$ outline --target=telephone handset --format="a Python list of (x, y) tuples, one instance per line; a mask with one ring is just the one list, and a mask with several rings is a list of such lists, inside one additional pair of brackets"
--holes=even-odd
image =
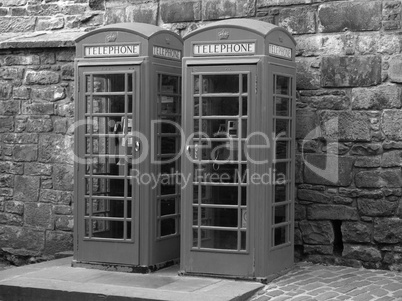
[[(217, 146), (214, 160), (227, 160), (233, 156), (232, 151), (236, 151), (238, 149), (238, 145), (237, 141), (231, 140), (238, 137), (238, 122), (234, 120), (229, 120), (224, 124), (220, 124), (218, 131), (214, 133), (214, 137), (219, 138), (229, 138), (229, 141), (225, 141), (222, 145)], [(213, 165), (214, 170), (218, 170), (219, 166), (216, 162)]]

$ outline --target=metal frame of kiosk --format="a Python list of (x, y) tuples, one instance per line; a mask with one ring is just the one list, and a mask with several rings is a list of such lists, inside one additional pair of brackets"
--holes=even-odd
[(185, 153), (182, 157), (181, 167), (184, 177), (193, 179), (183, 187), (182, 196), (181, 274), (190, 274), (248, 278), (268, 277), (292, 266), (294, 259), (294, 215), (295, 159), (295, 39), (285, 30), (272, 24), (250, 19), (233, 19), (211, 23), (184, 36), (183, 81), (183, 126), (186, 140)]
[(106, 26), (85, 34), (76, 40), (75, 80), (76, 84), (75, 105), (76, 122), (75, 127), (75, 241), (73, 265), (136, 272), (148, 272), (177, 261), (180, 256), (180, 185), (172, 180), (180, 170), (179, 154), (180, 145), (181, 99), (181, 79), (182, 39), (174, 33), (153, 25), (137, 23), (120, 23)]

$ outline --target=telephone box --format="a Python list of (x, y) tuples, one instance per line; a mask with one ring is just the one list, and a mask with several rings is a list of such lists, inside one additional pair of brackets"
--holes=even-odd
[(179, 163), (181, 108), (181, 79), (182, 39), (174, 33), (149, 24), (123, 23), (106, 26), (83, 35), (76, 42), (75, 78), (76, 82), (75, 173), (75, 239), (74, 266), (123, 267), (125, 271), (146, 272), (179, 259), (180, 255), (180, 185), (174, 181), (179, 170)]
[(182, 186), (182, 218), (181, 271), (185, 274), (218, 275), (250, 278), (267, 277), (292, 266), (294, 258), (294, 216), (295, 124), (295, 42), (289, 33), (280, 27), (256, 20), (242, 19), (233, 19), (213, 23), (188, 34), (184, 39), (183, 78), (183, 125), (186, 141), (185, 154), (182, 158), (182, 168), (183, 176), (192, 180)]

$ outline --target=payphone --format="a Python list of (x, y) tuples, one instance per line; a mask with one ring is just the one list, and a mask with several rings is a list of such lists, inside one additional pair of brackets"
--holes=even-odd
[(178, 260), (180, 256), (180, 185), (175, 180), (179, 171), (181, 104), (181, 79), (182, 39), (176, 34), (153, 25), (137, 23), (120, 23), (106, 26), (85, 34), (76, 40), (75, 80), (76, 84), (75, 105), (76, 109), (75, 136), (75, 242), (73, 265), (78, 266), (121, 268), (126, 271), (146, 272)]
[(295, 120), (295, 41), (287, 31), (277, 26), (260, 21), (247, 19), (234, 19), (215, 22), (194, 31), (184, 37), (183, 82), (183, 127), (186, 140), (185, 153), (182, 157), (182, 175), (192, 179), (182, 190), (181, 270), (183, 274), (215, 275), (246, 278), (267, 277), (293, 265), (294, 202)]

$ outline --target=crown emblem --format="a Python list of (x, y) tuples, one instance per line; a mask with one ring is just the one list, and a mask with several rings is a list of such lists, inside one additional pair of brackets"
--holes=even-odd
[(117, 32), (113, 32), (108, 34), (107, 33), (105, 40), (107, 42), (115, 42), (117, 38), (117, 34), (118, 36)]
[(218, 32), (218, 36), (220, 40), (227, 39), (228, 39), (229, 35), (229, 32), (227, 30), (223, 29), (222, 30)]

